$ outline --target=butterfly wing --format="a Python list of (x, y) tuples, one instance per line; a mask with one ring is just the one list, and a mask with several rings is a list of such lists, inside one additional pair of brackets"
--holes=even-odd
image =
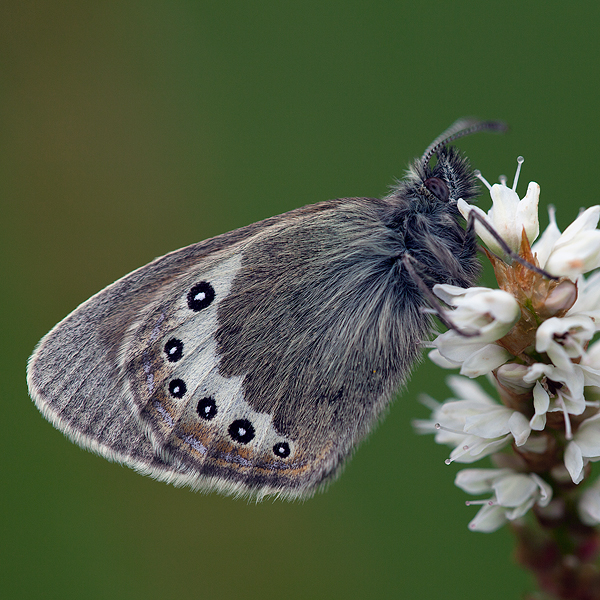
[(404, 243), (397, 231), (384, 225), (389, 200), (345, 199), (309, 206), (171, 253), (122, 278), (80, 306), (41, 341), (30, 361), (28, 379), (32, 396), (47, 418), (81, 445), (159, 479), (200, 489), (217, 489), (226, 493), (278, 494), (287, 497), (306, 496), (334, 476), (354, 446), (368, 432), (410, 370), (429, 322), (420, 311), (418, 295), (398, 260)]

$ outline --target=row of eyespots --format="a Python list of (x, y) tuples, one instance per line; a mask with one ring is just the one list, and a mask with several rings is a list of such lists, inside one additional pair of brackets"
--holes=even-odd
[[(249, 443), (255, 436), (255, 431), (254, 427), (250, 421), (246, 419), (236, 419), (228, 426), (228, 432), (231, 438), (238, 443), (245, 444)], [(198, 416), (205, 420), (211, 420), (217, 415), (217, 406), (213, 397), (206, 397), (199, 400), (196, 409)], [(180, 379), (174, 379), (170, 381), (168, 388), (170, 393), (173, 397), (178, 399), (183, 397), (188, 390), (184, 381)], [(278, 442), (273, 447), (273, 451), (275, 455), (281, 458), (287, 458), (291, 452), (288, 442)]]
[[(209, 306), (215, 298), (214, 288), (208, 282), (204, 281), (193, 286), (187, 294), (187, 304), (190, 309), (197, 312)], [(249, 443), (255, 436), (255, 428), (248, 419), (237, 419), (231, 423), (228, 429), (229, 435), (234, 441), (244, 444)], [(217, 413), (217, 408), (215, 400), (209, 396), (199, 401), (196, 409), (198, 414), (202, 419), (209, 420), (213, 419)], [(165, 345), (164, 350), (168, 360), (172, 362), (178, 362), (183, 356), (183, 342), (176, 338), (172, 338)], [(169, 392), (174, 398), (181, 399), (187, 391), (186, 383), (180, 379), (172, 379), (169, 384)], [(291, 451), (288, 442), (278, 442), (273, 447), (273, 451), (276, 456), (287, 459)]]

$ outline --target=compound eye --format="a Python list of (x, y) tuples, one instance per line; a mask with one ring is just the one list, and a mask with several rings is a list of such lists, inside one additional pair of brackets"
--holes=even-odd
[(431, 193), (439, 199), (443, 201), (448, 201), (449, 197), (449, 190), (446, 182), (439, 178), (435, 177), (432, 177), (425, 180), (424, 184)]

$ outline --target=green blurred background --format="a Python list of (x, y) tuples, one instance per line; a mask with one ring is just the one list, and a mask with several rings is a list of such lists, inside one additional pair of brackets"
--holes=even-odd
[(328, 491), (304, 503), (265, 502), (258, 505), (215, 495), (202, 495), (158, 483), (79, 449), (46, 423), (26, 395), (25, 361), (40, 337), (82, 301), (120, 276), (171, 250), (301, 205), (345, 195), (382, 196), (414, 156), (457, 117), (465, 115), (505, 119), (512, 128), (507, 136), (480, 135), (458, 142), (491, 181), (504, 172), (512, 179), (518, 153), (526, 157), (519, 192), (533, 179), (541, 183), (543, 204), (555, 203), (562, 227), (575, 217), (580, 206), (598, 203), (599, 193), (586, 163), (598, 163), (598, 31), (600, 8), (597, 2), (331, 2), (172, 2), (123, 0), (119, 2), (11, 1), (0, 5), (0, 174), (2, 269), (2, 352), (1, 509), (0, 595), (7, 598), (287, 598), (517, 598), (532, 585), (528, 576), (512, 563), (512, 540), (507, 529), (491, 535), (469, 533), (466, 525), (477, 509), (464, 507), (465, 494), (452, 486), (457, 467), (443, 464), (448, 451), (411, 432), (410, 419), (429, 414), (416, 400), (421, 391), (445, 399), (444, 372), (424, 362), (383, 424), (360, 449), (338, 481)]

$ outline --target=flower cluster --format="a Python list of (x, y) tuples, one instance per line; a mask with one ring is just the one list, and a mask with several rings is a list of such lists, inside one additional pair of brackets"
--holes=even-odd
[[(600, 205), (588, 208), (561, 234), (556, 222), (554, 210), (550, 208), (550, 223), (539, 239), (538, 207), (540, 187), (532, 181), (523, 200), (515, 193), (522, 160), (521, 156), (512, 188), (507, 187), (505, 177), (492, 186), (478, 174), (490, 191), (494, 206), (487, 213), (459, 199), (458, 207), (465, 218), (475, 210), (527, 264), (505, 262), (497, 256), (505, 253), (493, 236), (475, 220), (477, 234), (487, 246), (500, 290), (478, 287), (463, 289), (448, 285), (436, 285), (433, 291), (449, 308), (445, 314), (453, 327), (433, 340), (430, 358), (440, 367), (460, 369), (460, 374), (447, 379), (454, 396), (441, 404), (428, 397), (423, 402), (432, 410), (431, 419), (414, 421), (415, 428), (422, 433), (434, 433), (436, 442), (453, 448), (446, 462), (471, 463), (489, 455), (498, 468), (461, 470), (454, 483), (469, 494), (488, 495), (485, 499), (467, 503), (483, 505), (469, 526), (473, 530), (488, 532), (520, 517), (532, 508), (539, 515), (554, 508), (555, 513), (573, 497), (568, 495), (591, 473), (590, 462), (600, 460), (600, 342), (594, 339), (600, 328), (600, 271), (583, 277), (600, 266), (600, 230), (596, 229), (600, 215)], [(587, 525), (600, 525), (600, 479), (575, 497), (580, 521)], [(496, 389), (499, 401), (490, 396), (473, 378), (486, 375)]]

